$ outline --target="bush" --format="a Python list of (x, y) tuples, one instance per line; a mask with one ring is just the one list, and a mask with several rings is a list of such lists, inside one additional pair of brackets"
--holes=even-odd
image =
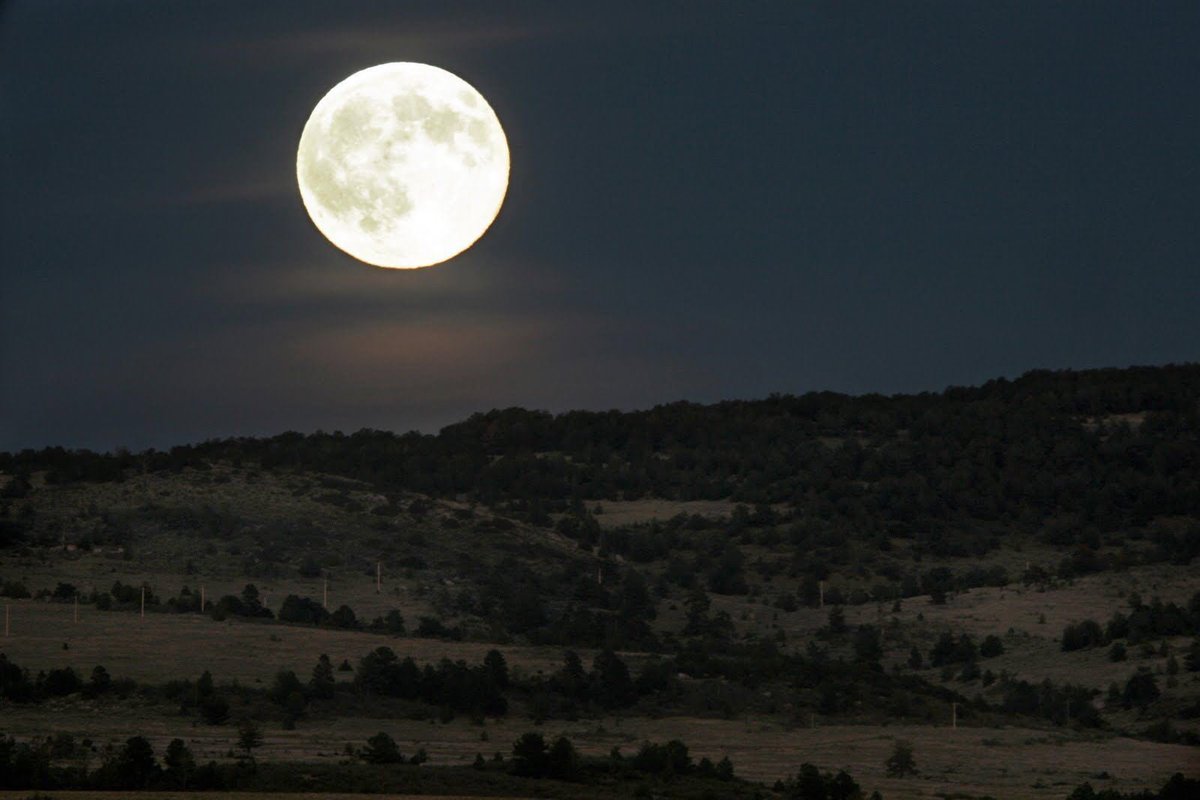
[(1155, 676), (1149, 672), (1139, 671), (1129, 678), (1122, 693), (1122, 699), (1126, 708), (1133, 707), (1144, 709), (1160, 697), (1160, 693)]
[(279, 705), (285, 705), (293, 693), (299, 693), (303, 697), (304, 687), (293, 670), (277, 672), (273, 685), (267, 692), (268, 699), (272, 702)]
[(529, 777), (541, 777), (546, 774), (548, 755), (548, 748), (544, 739), (541, 734), (531, 732), (525, 734), (514, 743), (511, 764), (511, 769), (514, 774)]
[(129, 739), (111, 763), (104, 765), (116, 787), (124, 789), (147, 789), (159, 772), (151, 745), (144, 737), (136, 736)]
[(327, 621), (330, 626), (343, 629), (354, 629), (358, 627), (358, 623), (357, 618), (353, 610), (348, 605), (342, 604), (328, 617)]
[(404, 757), (400, 752), (397, 744), (391, 736), (384, 732), (379, 732), (367, 740), (366, 746), (360, 751), (359, 756), (365, 762), (375, 764), (395, 764), (404, 763)]
[(664, 744), (644, 743), (632, 760), (632, 766), (639, 771), (657, 775), (683, 775), (691, 768), (692, 762), (686, 745), (678, 740), (672, 740)]
[(293, 595), (288, 595), (281, 606), (278, 617), (281, 622), (318, 625), (329, 619), (330, 614), (321, 604), (310, 598)]
[(957, 663), (962, 663), (975, 660), (978, 656), (979, 652), (971, 637), (967, 634), (962, 634), (956, 638), (951, 632), (947, 631), (942, 633), (930, 652), (930, 664), (934, 667), (939, 667)]
[(571, 742), (565, 737), (559, 736), (548, 751), (546, 759), (547, 776), (561, 780), (573, 780), (578, 776), (579, 762), (579, 757)]
[(777, 783), (775, 787), (777, 791), (782, 791), (788, 800), (808, 800), (812, 798), (843, 800), (850, 800), (863, 797), (861, 789), (851, 776), (843, 770), (834, 775), (829, 773), (822, 774), (816, 766), (809, 763), (803, 763), (795, 779)]
[(416, 632), (416, 636), (423, 638), (439, 638), (443, 639), (452, 638), (458, 638), (453, 635), (453, 631), (445, 626), (438, 618), (427, 616), (421, 616), (418, 625)]
[(215, 694), (202, 698), (200, 705), (200, 715), (208, 725), (222, 725), (229, 720), (229, 704), (224, 698)]
[(112, 685), (112, 679), (106, 668), (98, 664), (92, 671), (89, 683), (87, 688), (89, 693), (94, 696), (102, 694), (108, 691)]
[(1089, 619), (1072, 625), (1068, 625), (1064, 630), (1061, 641), (1061, 649), (1065, 652), (1102, 646), (1106, 643), (1104, 631), (1096, 621)]
[(904, 777), (917, 774), (914, 755), (911, 743), (903, 740), (896, 740), (893, 751), (884, 764), (889, 777)]
[(397, 636), (401, 636), (405, 634), (406, 630), (404, 618), (398, 610), (393, 609), (387, 613), (385, 617), (377, 617), (372, 623), (371, 627), (375, 630), (379, 630)]
[(83, 683), (71, 667), (60, 669), (53, 669), (48, 672), (41, 683), (41, 689), (47, 696), (65, 696), (80, 692), (83, 688)]
[(0, 596), (16, 599), (26, 599), (31, 597), (31, 593), (23, 583), (16, 581), (7, 581), (0, 585)]

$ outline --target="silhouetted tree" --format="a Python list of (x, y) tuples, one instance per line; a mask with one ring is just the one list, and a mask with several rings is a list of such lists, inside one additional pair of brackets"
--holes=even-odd
[(114, 772), (115, 782), (123, 789), (147, 789), (160, 771), (155, 759), (151, 745), (144, 737), (136, 736), (128, 739), (116, 758)]
[(905, 777), (911, 775), (915, 775), (917, 771), (912, 746), (908, 741), (896, 740), (892, 753), (884, 763), (889, 777)]
[(179, 789), (187, 789), (196, 769), (196, 764), (192, 753), (183, 740), (176, 738), (171, 740), (164, 755), (164, 776), (170, 785)]
[(530, 777), (541, 777), (546, 774), (548, 754), (548, 748), (544, 739), (541, 734), (531, 732), (525, 734), (514, 743), (511, 764), (511, 768), (514, 774)]
[(322, 654), (314, 667), (309, 684), (309, 690), (313, 697), (324, 699), (329, 699), (333, 697), (336, 689), (336, 682), (332, 665), (328, 655)]
[(385, 732), (380, 732), (366, 740), (367, 744), (360, 752), (360, 757), (368, 763), (377, 764), (392, 764), (403, 763), (404, 759), (394, 739)]
[(264, 741), (261, 731), (255, 722), (249, 719), (243, 719), (238, 726), (237, 746), (243, 751), (245, 760), (253, 762), (253, 751), (262, 745)]

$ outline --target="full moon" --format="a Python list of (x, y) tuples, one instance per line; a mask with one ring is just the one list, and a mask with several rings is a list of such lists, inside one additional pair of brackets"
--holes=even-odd
[(301, 134), (297, 155), (297, 179), (302, 202), (315, 225), (330, 242), (353, 257), (375, 266), (404, 269), (424, 267), (443, 262), (466, 250), (483, 235), (498, 214), (506, 193), (510, 166), (507, 139), (495, 113), (477, 89), (450, 72), (425, 64), (401, 62), (384, 64), (359, 71), (336, 85), (316, 104)]

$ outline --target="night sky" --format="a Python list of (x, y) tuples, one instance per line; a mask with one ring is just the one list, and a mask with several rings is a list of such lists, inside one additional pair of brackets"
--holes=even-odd
[[(704, 402), (826, 389), (857, 393), (935, 390), (1040, 369), (1185, 362), (1200, 359), (1200, 3), (1174, 3), (406, 2), (8, 0), (0, 11), (0, 450), (55, 444), (98, 449), (160, 447), (213, 437), (369, 427), (428, 431), (490, 407), (633, 409), (683, 399)], [(512, 152), (512, 182), (498, 221), (470, 251), (436, 268), (399, 272), (362, 265), (329, 244), (309, 221), (295, 187), (295, 147), (309, 112), (327, 90), (354, 71), (386, 61), (423, 61), (452, 71), (483, 92), (504, 125)]]

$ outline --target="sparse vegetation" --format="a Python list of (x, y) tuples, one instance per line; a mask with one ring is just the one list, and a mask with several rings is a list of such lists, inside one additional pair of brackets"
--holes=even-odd
[[(960, 729), (1030, 730), (1029, 739), (1097, 744), (1125, 735), (1147, 747), (1188, 745), (1200, 726), (1200, 589), (1192, 563), (1200, 548), (1200, 434), (1195, 415), (1200, 369), (1045, 373), (921, 397), (851, 398), (826, 393), (706, 407), (678, 404), (635, 414), (493, 411), (429, 436), (374, 432), (230, 440), (143, 454), (45, 451), (0, 455), (4, 491), (0, 589), (18, 630), (0, 656), (0, 702), (24, 726), (21, 775), (56, 774), (72, 756), (54, 755), (45, 774), (29, 733), (53, 709), (91, 732), (108, 714), (136, 708), (181, 737), (149, 761), (141, 742), (106, 732), (90, 749), (88, 787), (197, 788), (294, 785), (277, 771), (287, 747), (333, 721), (350, 726), (351, 784), (413, 788), (416, 774), (453, 770), (410, 724), (470, 732), (462, 768), (476, 782), (512, 787), (538, 781), (590, 787), (601, 773), (628, 792), (739, 794), (724, 737), (693, 755), (671, 725), (735, 724), (790, 732), (885, 724), (904, 727), (904, 740), (921, 742), (921, 772), (895, 771), (886, 751), (874, 750), (855, 775), (886, 772), (915, 783), (947, 774), (920, 731), (955, 720)], [(851, 792), (854, 780), (801, 753), (766, 777), (780, 797)], [(526, 722), (542, 726), (506, 759), (475, 752), (482, 740)], [(206, 740), (220, 759), (199, 765), (190, 737)], [(55, 631), (51, 641), (25, 635), (34, 626)], [(240, 738), (247, 724), (255, 729), (263, 747)], [(439, 770), (413, 768), (429, 757)]]

